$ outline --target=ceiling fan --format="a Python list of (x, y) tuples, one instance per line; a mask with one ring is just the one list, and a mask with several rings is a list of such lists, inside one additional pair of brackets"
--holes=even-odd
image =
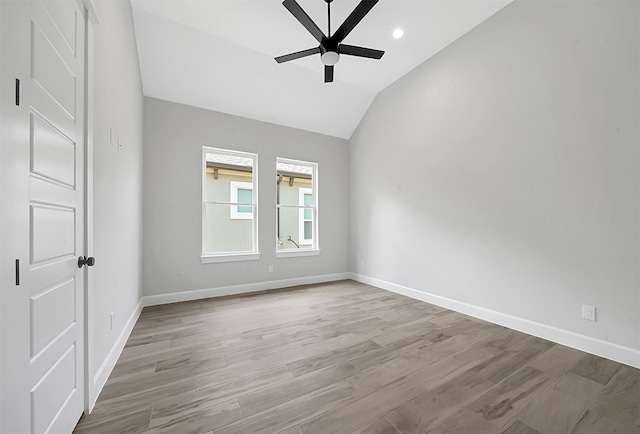
[(330, 7), (332, 0), (323, 0), (327, 3), (328, 19), (328, 32), (326, 36), (295, 0), (284, 0), (283, 4), (291, 13), (312, 35), (320, 44), (320, 46), (274, 58), (278, 63), (282, 63), (316, 54), (321, 54), (321, 60), (324, 65), (324, 83), (333, 82), (334, 66), (339, 60), (341, 54), (376, 59), (383, 57), (384, 51), (344, 44), (341, 43), (379, 0), (362, 0), (333, 35), (331, 33), (331, 20)]

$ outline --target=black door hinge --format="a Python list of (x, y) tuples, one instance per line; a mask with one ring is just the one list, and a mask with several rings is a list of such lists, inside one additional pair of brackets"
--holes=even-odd
[(18, 106), (20, 105), (20, 80), (16, 78), (15, 100), (15, 105)]
[(16, 282), (16, 286), (19, 286), (20, 284), (20, 261), (21, 260), (17, 259), (15, 261), (15, 268)]

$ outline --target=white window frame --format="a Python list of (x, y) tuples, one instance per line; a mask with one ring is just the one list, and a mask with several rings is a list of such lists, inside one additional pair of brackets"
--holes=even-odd
[[(258, 260), (260, 257), (258, 242), (258, 205), (257, 201), (258, 195), (258, 155), (251, 153), (203, 146), (202, 153), (201, 174), (202, 178), (201, 187), (202, 191), (201, 200), (202, 205), (201, 216), (201, 263), (207, 263), (234, 262), (239, 261)], [(231, 197), (229, 202), (211, 201), (206, 201), (206, 179), (207, 167), (206, 154), (211, 153), (248, 158), (253, 159), (252, 176), (252, 182), (247, 184), (251, 185), (252, 193), (252, 201), (253, 211), (249, 218), (252, 219), (252, 250), (248, 251), (230, 252), (207, 252), (205, 247), (206, 209), (207, 204), (229, 205), (231, 209), (238, 206), (245, 206), (249, 205), (237, 203), (237, 189), (235, 197), (236, 202), (232, 202)], [(245, 215), (240, 218), (246, 218)]]
[[(251, 190), (252, 194), (252, 202), (255, 202), (253, 198), (254, 197), (253, 190), (253, 182), (230, 181), (230, 203), (240, 203), (238, 199), (238, 190), (240, 189)], [(230, 206), (230, 219), (253, 219), (253, 213), (239, 212), (238, 208), (243, 205), (236, 206)]]
[[(276, 204), (276, 212), (282, 208), (290, 208), (299, 209), (302, 214), (305, 208), (313, 208), (312, 217), (313, 227), (312, 231), (313, 235), (312, 244), (312, 248), (297, 249), (299, 248), (279, 249), (277, 236), (275, 250), (276, 258), (286, 258), (306, 256), (315, 256), (320, 254), (319, 236), (318, 197), (318, 164), (313, 162), (304, 161), (278, 157), (276, 159), (276, 172), (278, 163), (310, 166), (312, 169), (312, 185), (311, 189), (305, 187), (306, 190), (311, 190), (313, 200), (312, 207), (306, 207), (303, 205), (294, 205)], [(278, 220), (276, 217), (276, 235), (278, 232)], [(305, 230), (302, 227), (302, 232)]]
[[(301, 208), (299, 211), (299, 243), (309, 244), (313, 244), (313, 236), (309, 239), (305, 238), (304, 223), (307, 221), (311, 221), (313, 226), (313, 214), (311, 220), (309, 220), (305, 219), (305, 210), (309, 208)], [(313, 196), (313, 192), (312, 188), (301, 187), (299, 190), (299, 203), (301, 206), (305, 206), (304, 199), (304, 195), (308, 194)]]

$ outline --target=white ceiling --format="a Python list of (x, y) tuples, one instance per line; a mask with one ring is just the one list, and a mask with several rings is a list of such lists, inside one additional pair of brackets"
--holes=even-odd
[[(387, 51), (380, 61), (343, 55), (335, 68), (335, 81), (326, 85), (323, 81), (323, 67), (317, 55), (277, 65), (273, 57), (317, 46), (317, 42), (278, 0), (131, 0), (133, 11), (144, 94), (152, 97), (343, 138), (349, 138), (372, 102), (376, 94), (499, 10), (513, 0), (381, 0), (347, 37), (344, 43)], [(298, 0), (299, 4), (325, 33), (328, 28), (325, 0)], [(332, 31), (336, 29), (358, 4), (359, 0), (334, 0), (331, 5)], [(392, 31), (399, 27), (404, 29), (405, 36), (398, 40), (392, 39)]]

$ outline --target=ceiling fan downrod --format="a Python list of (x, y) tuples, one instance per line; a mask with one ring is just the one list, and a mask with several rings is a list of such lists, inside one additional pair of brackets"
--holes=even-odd
[(325, 43), (321, 49), (324, 47), (327, 49), (323, 52), (321, 52), (321, 61), (325, 66), (333, 66), (338, 63), (340, 59), (340, 55), (337, 50), (337, 45), (333, 48), (330, 43), (331, 39), (331, 20), (330, 7), (332, 0), (325, 0), (327, 4), (328, 12), (328, 24), (327, 43)]
[(328, 30), (327, 37), (330, 38), (331, 38), (331, 22), (330, 5), (333, 0), (325, 0), (327, 4), (328, 12)]

